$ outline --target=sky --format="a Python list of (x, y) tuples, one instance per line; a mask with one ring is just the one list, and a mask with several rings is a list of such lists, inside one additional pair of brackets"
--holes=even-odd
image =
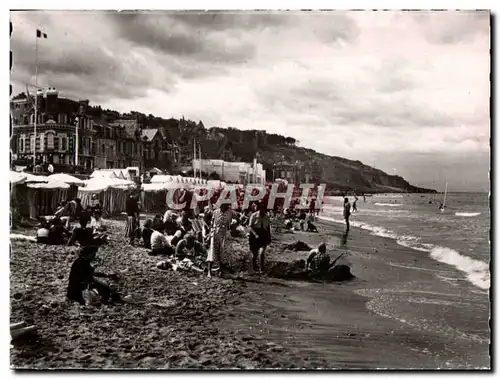
[(365, 11), (236, 13), (143, 12), (139, 13), (91, 11), (23, 11), (10, 13), (13, 26), (11, 45), (14, 63), (11, 78), (14, 94), (24, 91), (27, 83), (35, 84), (36, 50), (36, 28), (41, 29), (49, 38), (38, 40), (38, 85), (57, 87), (61, 96), (76, 99), (89, 99), (92, 104), (125, 112), (133, 110), (166, 118), (172, 117), (202, 120), (205, 126), (235, 127), (241, 129), (260, 129), (293, 137), (303, 146), (326, 154), (353, 159), (403, 177), (414, 185), (444, 190), (445, 182), (449, 182), (449, 191), (488, 191), (490, 159), (490, 18), (488, 13), (468, 11), (424, 12), (371, 12)]

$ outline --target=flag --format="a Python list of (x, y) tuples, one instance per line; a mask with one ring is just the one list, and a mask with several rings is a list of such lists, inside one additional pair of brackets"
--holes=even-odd
[(42, 38), (42, 35), (45, 39), (47, 38), (47, 34), (46, 33), (42, 33), (38, 28), (36, 31), (37, 38)]

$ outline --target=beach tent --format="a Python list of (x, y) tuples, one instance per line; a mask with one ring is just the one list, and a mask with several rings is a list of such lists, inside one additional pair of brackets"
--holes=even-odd
[(78, 187), (82, 186), (84, 185), (84, 181), (78, 178), (68, 174), (62, 173), (53, 174), (48, 176), (49, 183), (52, 181), (67, 183), (70, 187), (67, 191), (67, 200), (71, 200), (75, 199), (78, 195)]
[(83, 207), (88, 207), (91, 203), (92, 194), (97, 194), (99, 200), (104, 210), (109, 214), (114, 214), (122, 212), (126, 210), (126, 200), (130, 192), (134, 188), (135, 183), (129, 180), (115, 178), (95, 177), (83, 182), (84, 186), (78, 188), (78, 198), (80, 198)]
[(175, 183), (169, 182), (160, 182), (158, 183), (151, 183), (142, 185), (141, 199), (141, 203), (144, 211), (149, 212), (159, 211), (163, 213), (166, 208), (166, 197), (169, 187)]
[(67, 201), (69, 185), (65, 183), (53, 180), (46, 183), (40, 182), (26, 183), (27, 191), (27, 200), (29, 211), (29, 217), (34, 220), (40, 216), (49, 215), (53, 215), (57, 207), (57, 204), (66, 199)]

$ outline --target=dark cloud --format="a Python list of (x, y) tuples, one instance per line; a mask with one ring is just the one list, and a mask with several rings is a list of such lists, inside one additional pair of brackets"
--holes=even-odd
[(142, 13), (111, 13), (107, 16), (116, 29), (120, 37), (142, 47), (146, 47), (159, 52), (175, 56), (182, 56), (203, 61), (225, 63), (242, 63), (253, 57), (256, 47), (248, 41), (231, 41), (227, 34), (209, 31), (180, 23), (169, 13)]
[(469, 40), (478, 34), (490, 35), (490, 16), (489, 12), (483, 11), (444, 11), (442, 12), (436, 11), (434, 12), (418, 12), (414, 14), (414, 19), (420, 26), (427, 40), (432, 43), (439, 44), (454, 44)]
[[(319, 12), (307, 17), (312, 19), (311, 25), (312, 25), (314, 33), (321, 41), (328, 44), (342, 40), (343, 42), (352, 43), (356, 42), (360, 33), (360, 28), (354, 20), (345, 13), (341, 12)], [(306, 17), (305, 13), (302, 17)]]
[(231, 12), (209, 11), (205, 12), (193, 11), (179, 11), (170, 14), (169, 16), (176, 20), (189, 25), (194, 28), (200, 28), (214, 30), (243, 29), (259, 29), (269, 27), (275, 27), (290, 22), (290, 19), (298, 16), (285, 12), (280, 12), (266, 11), (262, 12), (250, 11)]

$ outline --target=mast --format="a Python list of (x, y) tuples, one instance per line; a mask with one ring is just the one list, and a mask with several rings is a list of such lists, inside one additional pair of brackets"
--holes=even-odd
[(444, 197), (443, 204), (443, 208), (445, 207), (446, 203), (447, 190), (448, 186), (448, 182), (446, 182)]

